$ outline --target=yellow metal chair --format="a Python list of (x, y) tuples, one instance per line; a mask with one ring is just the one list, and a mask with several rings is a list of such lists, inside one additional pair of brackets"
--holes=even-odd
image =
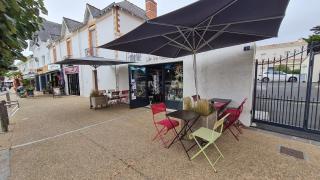
[[(217, 172), (214, 166), (222, 156), (223, 159), (224, 157), (223, 155), (215, 143), (216, 140), (221, 136), (225, 119), (230, 115), (228, 114), (226, 115), (215, 123), (213, 129), (210, 129), (202, 127), (189, 135), (195, 140), (200, 149), (200, 151), (195, 154), (191, 159), (191, 160), (198, 156), (202, 152), (214, 170), (216, 172)], [(211, 144), (213, 144), (219, 153), (220, 154), (219, 156), (214, 163), (211, 162), (204, 150)], [(201, 143), (196, 139), (199, 138), (204, 140), (208, 143), (204, 146), (201, 146)]]

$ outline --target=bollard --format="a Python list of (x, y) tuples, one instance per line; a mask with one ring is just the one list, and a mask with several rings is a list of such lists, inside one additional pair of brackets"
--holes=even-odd
[[(7, 102), (9, 102), (11, 101), (9, 91), (7, 91), (6, 96)], [(8, 108), (9, 107), (10, 108), (11, 107), (10, 102)]]
[(6, 100), (5, 102), (4, 100), (0, 102), (0, 117), (1, 127), (3, 132), (8, 132), (9, 119), (6, 105)]

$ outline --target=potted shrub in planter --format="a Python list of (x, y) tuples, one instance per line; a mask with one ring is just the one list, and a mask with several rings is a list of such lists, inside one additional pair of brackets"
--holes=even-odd
[(196, 124), (194, 125), (192, 129), (195, 130), (201, 127), (204, 127), (212, 129), (215, 121), (217, 118), (217, 114), (215, 110), (213, 108), (211, 104), (208, 100), (203, 99), (199, 99), (198, 101), (193, 104), (192, 103), (191, 97), (187, 97), (183, 99), (184, 106), (184, 110), (191, 110), (196, 112), (200, 114), (201, 115), (198, 120)]
[(107, 107), (108, 103), (107, 105), (108, 100), (107, 102), (107, 97), (99, 93), (99, 91), (93, 90), (92, 91), (90, 95), (90, 99), (91, 107), (95, 109), (100, 106), (101, 107)]
[(215, 121), (216, 119), (217, 121), (217, 113), (209, 101), (204, 99), (199, 99), (194, 105), (194, 106), (193, 110), (199, 114), (201, 114), (200, 115), (199, 119), (196, 125), (195, 123), (195, 129), (197, 129), (200, 127), (205, 127), (211, 129), (213, 128)]
[(30, 86), (26, 86), (28, 87), (26, 88), (27, 94), (29, 97), (33, 97), (34, 95), (34, 87), (32, 85), (28, 85)]

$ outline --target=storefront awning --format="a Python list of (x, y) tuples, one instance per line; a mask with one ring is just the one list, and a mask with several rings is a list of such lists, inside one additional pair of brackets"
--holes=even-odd
[(94, 86), (95, 90), (98, 90), (97, 70), (97, 67), (102, 66), (108, 66), (115, 65), (128, 64), (133, 62), (121, 61), (117, 60), (113, 60), (101, 57), (87, 56), (89, 57), (73, 58), (69, 58), (62, 61), (57, 62), (54, 64), (69, 65), (88, 65), (93, 67), (95, 69), (93, 70)]

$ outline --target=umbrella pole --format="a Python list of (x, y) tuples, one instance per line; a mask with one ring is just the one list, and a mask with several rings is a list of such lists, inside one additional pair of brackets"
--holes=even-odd
[(194, 77), (195, 86), (196, 96), (198, 100), (199, 95), (198, 90), (198, 82), (197, 78), (198, 80), (197, 73), (197, 68), (196, 57), (196, 53), (193, 53), (193, 63)]
[(98, 86), (97, 73), (97, 68), (95, 67), (93, 71), (94, 85), (95, 90), (98, 91)]

